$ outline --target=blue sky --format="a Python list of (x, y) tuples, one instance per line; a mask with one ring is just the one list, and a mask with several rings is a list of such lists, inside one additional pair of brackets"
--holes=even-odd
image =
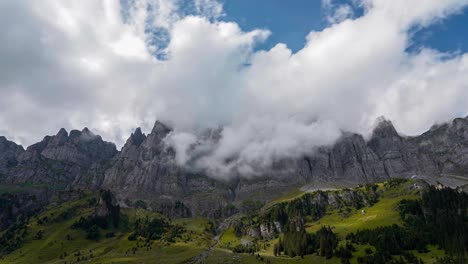
[(280, 42), (285, 43), (294, 51), (299, 49), (305, 45), (305, 37), (312, 29), (321, 29), (327, 24), (324, 18), (320, 1), (309, 1), (305, 0), (289, 1), (273, 0), (269, 1), (259, 0), (261, 1), (239, 0), (224, 0), (224, 6), (226, 15), (225, 20), (237, 22), (244, 30), (251, 30), (255, 28), (264, 28), (270, 30), (272, 34), (265, 44), (259, 47), (268, 49)]
[[(258, 28), (264, 28), (269, 30), (273, 33), (268, 40), (256, 48), (263, 49), (268, 49), (281, 42), (287, 44), (294, 52), (303, 47), (305, 43), (305, 38), (308, 33), (313, 30), (321, 30), (327, 26), (326, 13), (323, 8), (320, 0), (295, 0), (291, 1), (277, 0), (223, 0), (226, 15), (223, 20), (236, 22), (246, 31)], [(464, 52), (468, 51), (468, 13), (465, 7), (464, 12), (451, 16), (447, 19), (430, 26), (417, 32), (410, 49), (417, 49), (422, 46), (430, 47), (442, 51), (459, 51)], [(334, 1), (343, 3), (348, 1)]]
[(415, 37), (415, 46), (419, 46), (424, 45), (442, 51), (446, 51), (448, 52), (453, 51), (468, 52), (468, 10), (465, 8), (464, 12), (450, 17), (418, 32)]

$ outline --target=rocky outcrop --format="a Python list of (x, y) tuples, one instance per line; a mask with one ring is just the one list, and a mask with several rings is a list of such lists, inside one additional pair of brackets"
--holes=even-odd
[[(204, 175), (192, 173), (177, 165), (175, 159), (175, 151), (165, 143), (164, 139), (172, 130), (157, 120), (150, 134), (146, 135), (142, 134), (139, 128), (129, 138), (119, 154), (113, 159), (111, 168), (107, 170), (101, 188), (112, 189), (121, 200), (133, 200), (140, 199), (148, 201), (151, 209), (163, 212), (168, 212), (172, 215), (208, 215), (221, 206), (225, 206), (233, 199), (233, 195), (227, 183), (212, 179)], [(177, 210), (167, 204), (177, 205), (177, 201), (190, 208), (190, 212), (182, 208)]]
[(91, 179), (96, 178), (98, 173), (104, 168), (106, 162), (116, 155), (117, 151), (114, 144), (103, 141), (101, 137), (94, 134), (86, 128), (81, 131), (73, 130), (68, 134), (66, 130), (62, 129), (54, 136), (47, 136), (40, 142), (30, 146), (24, 151), (20, 151), (16, 158), (16, 164), (9, 169), (3, 182), (12, 183), (36, 183), (49, 184), (53, 186), (71, 187), (75, 183), (81, 183), (89, 186), (93, 184), (86, 183), (84, 179)]
[(299, 231), (305, 228), (305, 218), (317, 220), (324, 216), (327, 210), (331, 210), (336, 209), (340, 215), (344, 215), (351, 212), (352, 208), (359, 209), (365, 206), (371, 206), (377, 202), (380, 194), (369, 185), (369, 188), (344, 189), (326, 192), (320, 191), (305, 194), (295, 199), (286, 201), (272, 205), (271, 207), (265, 208), (257, 215), (256, 220), (251, 220), (249, 216), (245, 216), (243, 220), (240, 221), (236, 224), (251, 223), (240, 230), (246, 230), (245, 234), (251, 237), (258, 237), (270, 239), (274, 237), (278, 234), (287, 230), (292, 230)]
[(24, 152), (24, 150), (22, 146), (16, 144), (16, 143), (9, 141), (4, 137), (0, 135), (0, 181), (3, 174), (3, 176), (4, 176), (10, 168), (15, 167), (18, 163), (17, 158), (20, 154)]

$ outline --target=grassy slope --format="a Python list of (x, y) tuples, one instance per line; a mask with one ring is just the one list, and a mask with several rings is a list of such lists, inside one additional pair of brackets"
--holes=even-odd
[(229, 227), (221, 236), (219, 240), (219, 247), (229, 249), (227, 248), (232, 248), (236, 246), (237, 245), (241, 244), (241, 242), (239, 238), (235, 235), (233, 227)]
[[(81, 216), (85, 216), (92, 213), (93, 209), (86, 206), (86, 198), (76, 201), (49, 208), (36, 219), (31, 220), (28, 230), (28, 234), (24, 246), (7, 256), (0, 263), (65, 263), (75, 263), (77, 259), (76, 253), (80, 251), (80, 256), (94, 256), (87, 263), (133, 263), (137, 262), (154, 263), (178, 263), (191, 260), (207, 248), (212, 239), (211, 235), (205, 231), (207, 220), (201, 219), (180, 219), (176, 222), (187, 227), (187, 232), (181, 240), (169, 245), (154, 241), (150, 250), (146, 247), (139, 248), (133, 255), (132, 248), (142, 245), (144, 241), (128, 241), (129, 232), (124, 229), (116, 230), (101, 230), (102, 238), (98, 241), (91, 241), (87, 239), (84, 231), (71, 229), (71, 225)], [(83, 206), (84, 208), (78, 209), (72, 218), (61, 222), (38, 225), (37, 220), (46, 216), (50, 219), (75, 206)], [(142, 210), (126, 210), (125, 214), (129, 216), (131, 222), (134, 217), (139, 217), (153, 213)], [(44, 230), (44, 238), (35, 241), (34, 236), (40, 230)], [(104, 238), (105, 234), (111, 231), (115, 231), (115, 237), (109, 238)], [(59, 256), (66, 252), (67, 256), (61, 260)], [(73, 240), (67, 240), (67, 235), (71, 236)]]
[[(363, 215), (361, 210), (353, 209), (348, 217), (341, 216), (337, 210), (328, 211), (325, 216), (317, 221), (305, 223), (307, 232), (316, 232), (322, 225), (331, 226), (333, 230), (341, 240), (341, 243), (345, 243), (345, 238), (348, 233), (356, 231), (360, 229), (368, 229), (395, 224), (403, 224), (396, 207), (402, 199), (418, 199), (419, 195), (417, 190), (409, 191), (408, 187), (414, 183), (411, 181), (396, 187), (385, 189), (383, 184), (379, 184), (379, 191), (383, 192), (378, 202), (372, 206), (363, 208), (367, 212)], [(219, 248), (212, 257), (215, 263), (222, 263), (215, 260), (228, 260), (234, 263), (261, 263), (254, 257), (243, 255), (226, 253), (228, 246), (240, 244), (240, 239), (235, 236), (232, 229), (228, 229), (220, 239)], [(334, 257), (329, 260), (314, 255), (308, 256), (303, 260), (299, 257), (291, 258), (283, 256), (277, 257), (273, 257), (273, 245), (278, 242), (278, 238), (267, 241), (260, 242), (262, 249), (259, 254), (273, 263), (340, 263), (339, 259)], [(432, 263), (436, 257), (445, 255), (443, 251), (430, 246), (428, 253), (423, 253), (413, 252), (418, 258), (422, 258), (425, 263)], [(269, 208), (276, 203), (292, 200), (302, 195), (299, 190), (286, 194), (286, 197), (279, 198), (265, 206)], [(374, 247), (367, 245), (355, 245), (357, 251), (353, 253), (353, 257), (350, 263), (357, 263), (357, 257), (365, 255), (364, 248), (370, 248), (375, 252)], [(235, 262), (240, 258), (244, 262)]]
[(336, 210), (329, 212), (322, 218), (317, 221), (307, 223), (307, 231), (311, 232), (315, 232), (323, 225), (331, 226), (334, 232), (343, 240), (349, 232), (354, 232), (360, 229), (371, 229), (376, 227), (402, 223), (397, 208), (396, 208), (399, 202), (404, 199), (417, 199), (419, 196), (416, 190), (411, 192), (407, 190), (409, 183), (395, 188), (384, 190), (382, 184), (378, 188), (384, 192), (377, 203), (370, 207), (361, 208), (367, 213), (362, 214), (361, 210), (357, 210), (353, 209), (351, 213), (348, 217), (342, 217)]

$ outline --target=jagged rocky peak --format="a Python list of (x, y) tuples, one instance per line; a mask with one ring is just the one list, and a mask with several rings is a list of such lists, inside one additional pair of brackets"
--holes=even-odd
[(50, 136), (45, 136), (42, 141), (39, 142), (34, 144), (27, 147), (26, 152), (33, 153), (40, 153), (46, 148), (52, 137)]
[(458, 130), (463, 129), (467, 129), (468, 127), (468, 116), (464, 118), (457, 118), (453, 120), (452, 124), (454, 128)]
[(95, 134), (86, 127), (84, 127), (81, 132), (79, 139), (82, 141), (97, 141), (104, 142), (101, 136)]
[(92, 177), (95, 170), (113, 158), (118, 152), (114, 143), (103, 141), (101, 137), (92, 133), (89, 129), (86, 128), (81, 131), (77, 130), (73, 130), (69, 133), (64, 129), (60, 129), (56, 135), (52, 136), (46, 136), (42, 141), (30, 146), (23, 152), (16, 157), (17, 164), (9, 169), (7, 174), (6, 182), (15, 183), (31, 182), (32, 183), (41, 183), (58, 184), (62, 186), (72, 184), (77, 180)]
[(0, 155), (5, 152), (7, 151), (20, 152), (24, 151), (24, 148), (20, 145), (16, 144), (15, 142), (9, 141), (6, 137), (2, 136), (0, 136)]
[(61, 128), (57, 134), (56, 137), (68, 137), (68, 132), (65, 130), (67, 129)]
[(104, 141), (100, 135), (97, 135), (91, 131), (91, 130), (86, 127), (84, 127), (81, 131), (77, 130), (72, 130), (67, 137), (67, 133), (65, 129), (62, 128), (59, 132), (55, 137), (59, 137), (67, 138), (67, 141), (71, 143), (77, 144), (81, 144), (89, 142), (93, 142), (98, 144), (115, 145), (112, 143)]
[(63, 128), (61, 128), (57, 134), (51, 140), (51, 144), (58, 144), (56, 145), (65, 144), (63, 143), (67, 142), (69, 135), (68, 137), (68, 132)]
[(152, 130), (151, 134), (156, 136), (159, 138), (163, 138), (172, 131), (172, 129), (163, 123), (158, 120), (157, 120)]
[(84, 137), (95, 137), (97, 136), (86, 127), (84, 127), (81, 132), (81, 135), (79, 136)]
[(85, 128), (81, 131), (77, 130), (73, 130), (69, 133), (62, 127), (55, 136), (47, 136), (40, 142), (30, 146), (27, 150), (28, 154), (21, 157), (21, 160), (25, 160), (36, 157), (41, 156), (54, 160), (70, 161), (84, 166), (90, 164), (111, 158), (118, 152), (114, 144), (109, 142), (103, 141), (101, 137), (96, 135), (87, 128)]
[(432, 143), (442, 143), (445, 141), (459, 140), (464, 138), (468, 138), (468, 117), (463, 118), (456, 118), (450, 122), (440, 123), (432, 126), (429, 131), (426, 132), (419, 136), (422, 139), (426, 140), (432, 140)]
[(140, 127), (138, 127), (131, 135), (127, 141), (125, 145), (131, 144), (129, 145), (135, 145), (137, 146), (141, 145), (144, 140), (146, 140), (146, 135), (143, 133), (142, 132)]
[(378, 119), (378, 121), (377, 126), (374, 128), (372, 136), (373, 137), (385, 138), (390, 137), (399, 137), (399, 135), (395, 128), (393, 124), (390, 120), (386, 119), (382, 117)]
[(172, 129), (163, 123), (159, 121), (156, 121), (154, 126), (150, 134), (148, 134), (147, 138), (144, 142), (143, 147), (147, 149), (152, 149), (156, 150), (157, 153), (160, 153), (165, 147), (164, 139), (172, 130)]
[[(79, 130), (72, 130), (67, 138), (74, 142), (95, 140), (99, 141), (103, 141), (101, 137), (101, 136), (94, 134), (91, 130), (86, 127), (84, 127), (81, 131)], [(65, 135), (66, 130), (65, 129), (61, 129), (59, 132), (59, 134)]]
[(8, 140), (4, 137), (0, 135), (0, 172), (4, 171), (9, 168), (16, 165), (17, 161), (16, 157), (22, 153), (24, 152), (24, 148), (20, 145)]

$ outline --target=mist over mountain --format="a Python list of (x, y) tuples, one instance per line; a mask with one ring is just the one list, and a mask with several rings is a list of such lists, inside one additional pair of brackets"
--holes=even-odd
[[(118, 151), (113, 143), (106, 142), (86, 128), (81, 131), (73, 130), (69, 133), (63, 128), (55, 136), (46, 136), (43, 140), (25, 149), (2, 137), (0, 147), (0, 183), (5, 184), (46, 184), (47, 188), (68, 189), (108, 189), (114, 191), (119, 202), (127, 206), (132, 206), (134, 201), (145, 200), (153, 209), (180, 216), (212, 216), (225, 207), (251, 199), (266, 201), (297, 188), (316, 188), (313, 186), (351, 186), (355, 184), (381, 181), (397, 177), (421, 177), (441, 181), (445, 184), (459, 186), (468, 168), (468, 118), (456, 118), (451, 122), (433, 126), (430, 130), (418, 136), (410, 137), (400, 135), (389, 120), (381, 119), (369, 137), (344, 131), (333, 143), (315, 146), (288, 154), (268, 157), (270, 163), (249, 163), (238, 156), (217, 160), (214, 157), (225, 135), (224, 128), (208, 131), (187, 146), (187, 151), (182, 153), (173, 140), (173, 130), (158, 120), (150, 133), (146, 135), (138, 128), (129, 137), (122, 149)], [(460, 182), (445, 181), (448, 174), (458, 178)], [(180, 201), (184, 206), (173, 212), (171, 208)], [(292, 141), (296, 134), (291, 133)]]

